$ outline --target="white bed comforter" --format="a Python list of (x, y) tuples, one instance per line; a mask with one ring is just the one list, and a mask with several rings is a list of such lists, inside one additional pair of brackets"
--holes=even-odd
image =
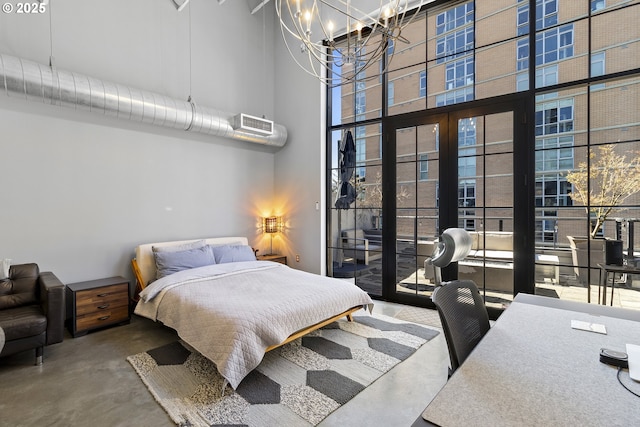
[(268, 347), (280, 343), (293, 333), (357, 306), (372, 305), (372, 300), (363, 290), (348, 282), (293, 269), (278, 263), (263, 261), (252, 261), (212, 265), (179, 272), (155, 281), (142, 292), (134, 313), (161, 322), (174, 329), (183, 340), (216, 364), (219, 372), (235, 389), (245, 376), (260, 363)]

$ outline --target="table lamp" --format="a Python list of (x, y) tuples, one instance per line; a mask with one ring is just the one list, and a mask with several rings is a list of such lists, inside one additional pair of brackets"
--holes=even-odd
[(278, 232), (280, 228), (280, 222), (279, 218), (275, 216), (270, 216), (272, 217), (267, 217), (263, 218), (263, 232), (270, 234), (271, 242), (270, 252), (269, 255), (273, 255), (273, 234)]

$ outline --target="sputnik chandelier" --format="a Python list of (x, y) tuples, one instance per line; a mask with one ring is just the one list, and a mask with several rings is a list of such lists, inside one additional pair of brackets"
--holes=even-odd
[[(402, 31), (418, 13), (424, 1), (396, 0), (380, 0), (377, 9), (366, 12), (378, 2), (373, 0), (277, 0), (275, 4), (285, 45), (296, 63), (307, 72), (329, 86), (339, 85), (351, 81), (378, 77), (379, 71), (387, 68), (397, 47), (396, 42), (410, 43), (402, 35)], [(375, 73), (362, 73), (373, 65), (377, 65)], [(386, 52), (387, 56), (386, 65), (379, 65)], [(289, 45), (298, 42), (299, 46)]]

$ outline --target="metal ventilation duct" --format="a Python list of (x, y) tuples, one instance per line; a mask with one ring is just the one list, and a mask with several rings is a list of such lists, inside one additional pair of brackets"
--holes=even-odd
[(199, 106), (192, 102), (180, 100), (159, 94), (105, 81), (77, 73), (57, 69), (52, 67), (9, 55), (0, 54), (0, 84), (7, 96), (64, 107), (93, 112), (122, 119), (176, 129), (279, 147), (284, 146), (287, 138), (287, 130), (283, 125), (273, 124), (273, 135), (261, 135), (233, 128), (231, 124), (234, 114), (223, 112), (206, 107)]

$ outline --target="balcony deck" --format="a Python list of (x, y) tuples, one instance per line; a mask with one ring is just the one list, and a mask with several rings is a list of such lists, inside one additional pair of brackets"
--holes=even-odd
[[(587, 287), (579, 283), (574, 275), (566, 274), (560, 274), (559, 284), (553, 277), (539, 278), (536, 282), (536, 294), (572, 301), (587, 302)], [(424, 270), (420, 268), (416, 270), (414, 259), (399, 256), (397, 264), (397, 275), (399, 279), (396, 288), (397, 292), (422, 295), (429, 297), (433, 289), (433, 283), (424, 278)], [(356, 284), (366, 291), (374, 295), (381, 295), (381, 272), (380, 259), (357, 271)], [(613, 306), (636, 310), (640, 310), (640, 288), (636, 281), (633, 287), (626, 284), (616, 283), (613, 301)], [(509, 293), (480, 289), (486, 296), (486, 305), (501, 308), (505, 308), (514, 297)], [(591, 285), (591, 304), (599, 304), (598, 291), (599, 285)], [(611, 289), (610, 284), (607, 288), (607, 305), (611, 305)], [(640, 275), (635, 278), (640, 281)]]

